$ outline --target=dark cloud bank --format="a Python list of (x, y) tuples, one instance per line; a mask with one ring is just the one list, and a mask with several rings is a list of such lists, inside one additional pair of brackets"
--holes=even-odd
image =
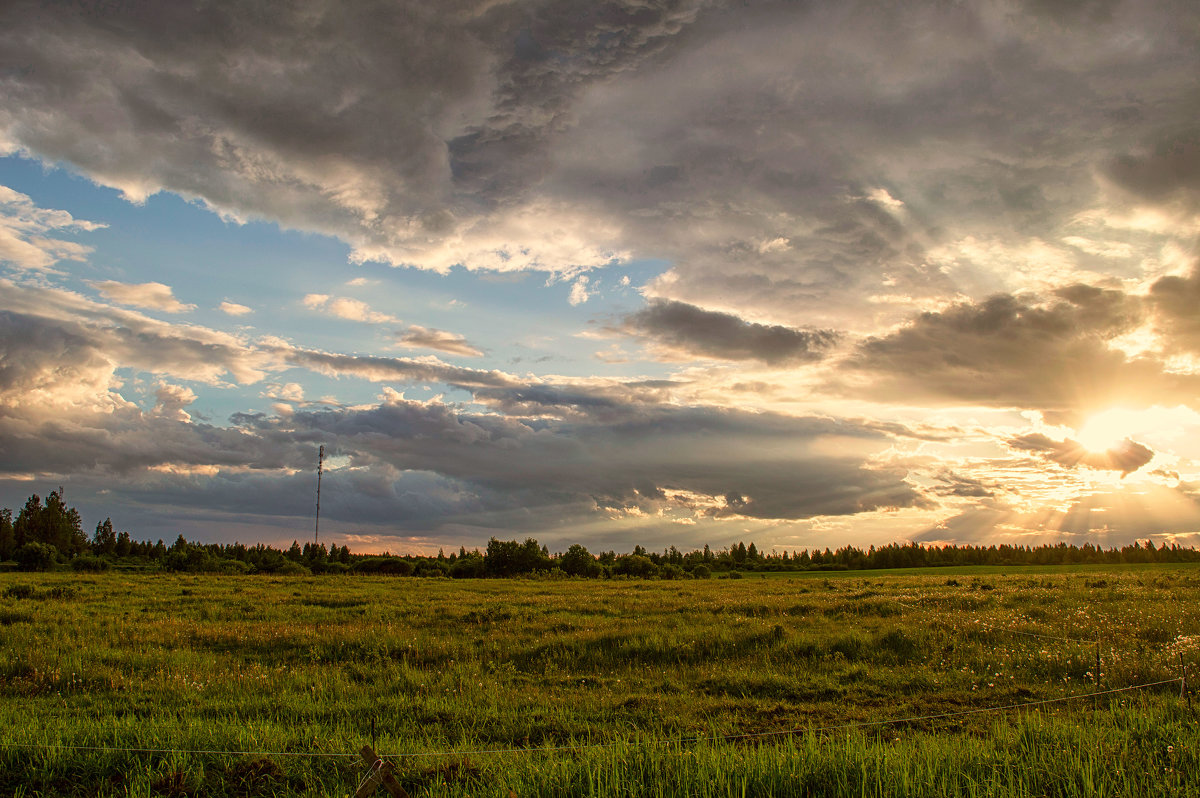
[(1069, 439), (1058, 441), (1039, 433), (1033, 433), (1009, 440), (1009, 445), (1018, 450), (1036, 452), (1057, 463), (1071, 467), (1083, 465), (1098, 469), (1120, 471), (1124, 476), (1151, 462), (1154, 452), (1144, 445), (1128, 439), (1116, 446), (1101, 452), (1090, 451), (1077, 442)]
[(1122, 402), (1137, 406), (1191, 400), (1200, 385), (1195, 375), (1171, 373), (1155, 355), (1130, 356), (1110, 344), (1150, 317), (1169, 333), (1170, 347), (1189, 347), (1190, 326), (1196, 318), (1195, 307), (1185, 307), (1194, 279), (1167, 277), (1155, 283), (1149, 300), (1119, 291), (1078, 284), (1060, 289), (1051, 300), (1000, 294), (980, 303), (961, 302), (943, 311), (925, 313), (889, 335), (865, 339), (843, 365), (845, 374), (869, 374), (871, 380), (861, 391), (878, 399), (943, 403), (963, 402), (1044, 410), (1064, 420), (1078, 421), (1081, 413)]
[(679, 352), (685, 357), (705, 357), (729, 360), (755, 360), (771, 365), (785, 365), (817, 360), (840, 338), (832, 331), (796, 329), (780, 325), (767, 325), (748, 322), (733, 314), (711, 311), (681, 302), (654, 300), (645, 308), (625, 318), (620, 330), (649, 340)]
[[(167, 327), (157, 335), (133, 336), (119, 313), (106, 324), (85, 325), (52, 317), (2, 312), (0, 318), (5, 340), (0, 368), (0, 472), (14, 477), (35, 472), (74, 473), (78, 484), (100, 489), (107, 479), (120, 479), (116, 501), (134, 505), (168, 501), (184, 515), (235, 513), (266, 518), (308, 515), (314, 452), (319, 442), (346, 464), (330, 474), (328, 518), (401, 530), (427, 530), (466, 521), (499, 534), (562, 527), (604, 511), (621, 516), (666, 514), (660, 523), (697, 516), (792, 520), (925, 504), (923, 497), (905, 481), (905, 470), (875, 466), (860, 452), (887, 447), (888, 435), (868, 425), (832, 419), (673, 405), (664, 400), (668, 383), (536, 384), (504, 374), (389, 358), (348, 356), (287, 348), (226, 345), (227, 371), (242, 371), (232, 361), (251, 359), (266, 373), (300, 365), (329, 373), (400, 382), (444, 381), (469, 391), (493, 413), (437, 402), (421, 403), (392, 396), (376, 406), (296, 411), (285, 415), (239, 414), (227, 428), (187, 417), (188, 391), (160, 387), (158, 405), (148, 411), (125, 401), (118, 395), (111, 349), (138, 345), (141, 354), (124, 353), (122, 361), (147, 362), (167, 343), (169, 351), (191, 351), (190, 328)], [(860, 445), (840, 456), (829, 453), (829, 440), (856, 440)], [(35, 401), (48, 386), (65, 405), (54, 407)], [(169, 377), (173, 367), (161, 364), (153, 369)], [(174, 366), (190, 373), (186, 357)]]

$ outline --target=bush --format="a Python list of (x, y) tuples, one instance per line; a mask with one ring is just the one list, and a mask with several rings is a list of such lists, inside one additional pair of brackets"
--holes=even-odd
[(422, 577), (444, 577), (448, 575), (449, 571), (449, 566), (436, 560), (425, 559), (418, 562), (413, 572), (415, 576)]
[(168, 570), (181, 572), (198, 573), (213, 572), (219, 570), (219, 566), (211, 556), (201, 548), (187, 545), (171, 549), (162, 565)]
[(99, 572), (108, 570), (111, 567), (109, 561), (99, 557), (88, 555), (84, 555), (73, 558), (70, 562), (71, 569), (78, 572)]
[(363, 574), (380, 574), (402, 576), (408, 576), (412, 574), (414, 567), (411, 562), (395, 557), (371, 557), (360, 560), (353, 565), (353, 572)]
[(252, 566), (245, 562), (235, 559), (213, 558), (217, 572), (226, 574), (237, 575), (247, 574), (252, 572)]
[(450, 569), (450, 576), (455, 579), (468, 578), (483, 578), (486, 574), (486, 567), (483, 558), (472, 554), (468, 554), (457, 559)]
[(275, 575), (292, 576), (304, 576), (311, 575), (311, 571), (305, 566), (299, 563), (293, 562), (289, 562), (278, 568), (274, 573)]
[(339, 562), (327, 562), (322, 565), (322, 573), (338, 575), (349, 573), (351, 569), (349, 565)]
[(659, 578), (666, 580), (684, 579), (685, 573), (680, 566), (668, 563), (659, 567)]
[(711, 570), (705, 565), (696, 565), (691, 572), (694, 579), (711, 579)]
[(590, 577), (594, 578), (600, 575), (601, 566), (586, 548), (579, 544), (573, 544), (559, 560), (559, 566), (564, 573), (574, 576)]
[(618, 557), (614, 567), (614, 574), (625, 575), (633, 577), (649, 578), (658, 575), (659, 569), (651, 559), (641, 555), (631, 554)]
[(24, 571), (43, 571), (52, 569), (57, 561), (57, 550), (52, 546), (43, 543), (29, 542), (20, 547), (14, 554), (14, 558), (18, 565), (18, 569)]

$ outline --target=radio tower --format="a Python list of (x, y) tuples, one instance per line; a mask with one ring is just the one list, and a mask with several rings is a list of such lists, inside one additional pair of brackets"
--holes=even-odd
[(321, 480), (323, 469), (324, 447), (322, 444), (319, 448), (318, 469), (318, 474), (316, 498), (316, 516), (314, 534), (314, 545), (319, 544), (319, 522), (320, 500), (320, 492)]

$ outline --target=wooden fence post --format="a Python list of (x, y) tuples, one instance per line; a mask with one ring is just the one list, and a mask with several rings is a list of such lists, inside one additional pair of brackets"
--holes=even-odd
[(360, 750), (360, 756), (372, 768), (368, 778), (358, 787), (353, 798), (366, 798), (374, 794), (377, 788), (381, 785), (394, 798), (411, 798), (394, 776), (394, 768), (392, 764), (381, 759), (375, 752), (372, 746), (366, 745)]
[(1189, 710), (1193, 712), (1192, 703), (1187, 683), (1187, 672), (1182, 652), (1179, 656), (1181, 671), (1181, 698), (1186, 698)]

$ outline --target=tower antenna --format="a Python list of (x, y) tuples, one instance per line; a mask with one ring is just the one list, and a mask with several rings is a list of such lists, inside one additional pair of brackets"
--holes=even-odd
[(319, 448), (318, 465), (318, 474), (316, 498), (316, 516), (314, 532), (314, 545), (319, 544), (319, 523), (321, 478), (323, 470), (324, 447), (322, 444)]

